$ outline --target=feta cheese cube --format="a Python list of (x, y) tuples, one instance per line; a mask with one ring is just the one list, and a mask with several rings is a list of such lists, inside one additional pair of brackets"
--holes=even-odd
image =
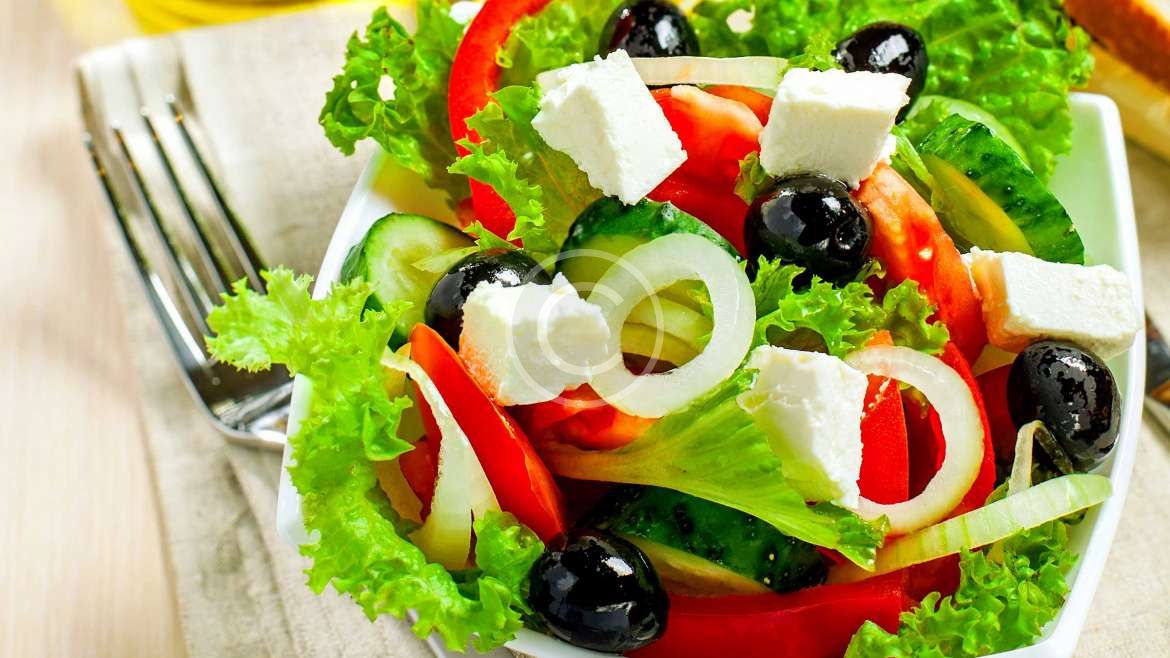
[(473, 378), (501, 406), (539, 403), (554, 399), (567, 389), (577, 387), (590, 381), (593, 368), (604, 363), (610, 331), (599, 307), (583, 300), (563, 275), (558, 274), (551, 285), (527, 284), (516, 287), (505, 287), (498, 283), (481, 282), (469, 296), (463, 308), (464, 317), (459, 352)]
[(888, 155), (889, 137), (899, 111), (909, 100), (907, 92), (911, 79), (901, 75), (866, 72), (816, 71), (798, 68), (788, 72), (779, 86), (768, 121), (760, 137), (762, 165), (767, 172), (778, 177), (804, 173), (820, 173), (840, 180), (855, 188), (871, 174), (881, 159)]
[(737, 399), (739, 404), (769, 436), (773, 449), (781, 459), (783, 475), (808, 501), (832, 501), (851, 509), (857, 509), (860, 499), (859, 480), (862, 457), (861, 423), (868, 382), (867, 376), (834, 356), (767, 346), (756, 348), (746, 366), (760, 371), (752, 388)]
[(680, 140), (642, 80), (626, 52), (618, 50), (605, 59), (571, 66), (542, 76), (540, 82), (544, 89), (540, 111), (532, 122), (533, 127), (551, 147), (567, 154), (586, 174), (594, 187), (629, 204), (637, 203), (687, 160)]
[(1119, 355), (1130, 347), (1140, 327), (1133, 291), (1126, 275), (1108, 266), (1086, 266), (1048, 262), (1023, 253), (1002, 253), (976, 250), (964, 256), (964, 261), (971, 272), (980, 297), (991, 343), (997, 347), (1017, 353), (1033, 342), (1046, 339), (1065, 340), (1079, 345), (1105, 359)]

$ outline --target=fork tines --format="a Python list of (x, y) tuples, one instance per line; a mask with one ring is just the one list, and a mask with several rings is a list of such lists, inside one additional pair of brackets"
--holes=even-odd
[(111, 206), (116, 223), (154, 310), (197, 398), (230, 437), (250, 443), (282, 442), (281, 426), (286, 416), (290, 386), (285, 370), (250, 376), (215, 362), (204, 348), (203, 336), (211, 333), (205, 318), (234, 279), (247, 279), (252, 287), (263, 291), (262, 264), (214, 174), (198, 125), (193, 120), (183, 86), (167, 91), (149, 68), (145, 72), (132, 65), (131, 58), (121, 49), (109, 49), (88, 55), (79, 65), (78, 80), (86, 132), (84, 142)]

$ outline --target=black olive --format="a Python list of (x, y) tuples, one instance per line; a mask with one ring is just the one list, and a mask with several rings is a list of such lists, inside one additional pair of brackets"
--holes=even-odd
[(834, 179), (818, 175), (804, 175), (779, 180), (772, 189), (758, 197), (752, 206), (745, 222), (745, 238), (749, 259), (749, 274), (754, 276), (759, 257), (777, 259), (804, 267), (808, 273), (834, 283), (844, 283), (856, 277), (868, 258), (872, 232), (872, 222), (867, 212), (853, 200), (846, 185)]
[(669, 602), (656, 574), (644, 553), (631, 543), (605, 532), (593, 530), (574, 530), (558, 544), (550, 547), (535, 564), (529, 576), (529, 604), (555, 636), (576, 646), (600, 652), (622, 653), (644, 647), (664, 634)]
[(898, 118), (899, 123), (904, 118), (924, 87), (929, 66), (929, 60), (924, 40), (917, 31), (904, 25), (888, 22), (880, 22), (871, 24), (859, 30), (837, 44), (835, 58), (846, 71), (868, 71), (880, 73), (895, 73), (911, 78), (911, 83), (908, 92), (911, 101), (901, 112)]
[(602, 32), (599, 51), (604, 56), (618, 50), (624, 50), (633, 57), (699, 56), (700, 52), (699, 41), (687, 18), (673, 3), (662, 0), (630, 0), (619, 6), (610, 17)]
[(1036, 420), (1042, 421), (1064, 455), (1047, 455), (1041, 450), (1041, 457), (1047, 457), (1050, 464), (1070, 463), (1077, 471), (1088, 471), (1099, 465), (1107, 456), (1117, 440), (1122, 406), (1118, 387), (1108, 367), (1096, 356), (1070, 344), (1052, 341), (1033, 344), (1022, 352), (1012, 366), (1008, 381), (1009, 407), (1013, 422), (1019, 427)]
[(475, 253), (461, 260), (446, 274), (437, 281), (428, 298), (425, 310), (425, 323), (436, 330), (453, 348), (458, 349), (463, 317), (462, 309), (468, 297), (480, 282), (498, 283), (506, 287), (519, 286), (530, 282), (545, 285), (551, 284), (551, 279), (545, 270), (533, 259), (520, 250), (506, 251), (501, 250)]

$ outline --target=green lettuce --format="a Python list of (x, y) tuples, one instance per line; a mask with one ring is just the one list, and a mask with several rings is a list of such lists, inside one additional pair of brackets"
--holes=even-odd
[(419, 615), (413, 629), (422, 638), (436, 631), (450, 649), (463, 651), (470, 641), (480, 650), (490, 650), (513, 638), (527, 609), (521, 590), (525, 574), (544, 548), (536, 537), (509, 515), (495, 512), (476, 520), (476, 570), (452, 575), (440, 565), (429, 563), (422, 552), (404, 537), (409, 529), (382, 494), (371, 459), (390, 460), (413, 448), (397, 437), (397, 428), (409, 399), (390, 400), (386, 394), (380, 360), (404, 304), (375, 312), (364, 307), (371, 290), (364, 281), (335, 286), (324, 300), (310, 299), (311, 280), (282, 269), (264, 273), (268, 292), (262, 296), (240, 282), (207, 319), (217, 335), (206, 342), (216, 359), (250, 371), (264, 370), (279, 362), (312, 382), (312, 397), (300, 428), (289, 440), (295, 464), (288, 469), (302, 500), (305, 528), (318, 538), (300, 550), (314, 562), (307, 573), (310, 587), (319, 594), (328, 586), (353, 598), (371, 620), (385, 613), (401, 618), (412, 609)]
[(328, 139), (346, 155), (352, 154), (358, 142), (371, 138), (398, 164), (420, 175), (429, 187), (444, 191), (453, 205), (469, 194), (467, 180), (448, 172), (447, 167), (457, 156), (450, 134), (447, 106), (447, 90), (451, 64), (463, 34), (464, 27), (450, 17), (448, 2), (441, 0), (420, 0), (417, 9), (418, 29), (413, 36), (382, 7), (375, 11), (363, 39), (356, 33), (349, 38), (343, 72), (333, 78), (333, 87), (327, 94), (319, 120)]
[(916, 282), (908, 280), (887, 291), (879, 303), (865, 280), (873, 270), (868, 270), (855, 281), (837, 287), (814, 276), (806, 285), (798, 285), (798, 280), (807, 278), (802, 267), (761, 258), (756, 276), (752, 286), (756, 302), (757, 318), (754, 345), (771, 344), (806, 350), (823, 349), (834, 356), (843, 357), (865, 346), (877, 331), (890, 330), (896, 344), (934, 354), (940, 353), (949, 339), (949, 332), (941, 322), (931, 322), (935, 309), (919, 290)]
[(533, 87), (510, 86), (491, 94), (494, 100), (466, 121), (481, 139), (481, 144), (463, 143), (470, 152), (450, 166), (450, 172), (466, 175), (490, 186), (504, 199), (516, 215), (516, 224), (508, 239), (522, 241), (526, 251), (539, 262), (546, 262), (557, 253), (577, 215), (602, 195), (590, 185), (587, 177), (567, 155), (549, 147), (532, 125), (532, 120), (540, 110), (539, 95)]
[(809, 507), (802, 496), (781, 475), (781, 465), (766, 436), (735, 398), (750, 389), (757, 373), (743, 369), (685, 409), (662, 418), (634, 443), (612, 451), (584, 451), (564, 444), (552, 444), (543, 449), (542, 455), (553, 472), (569, 478), (654, 486), (671, 489), (737, 509), (765, 521), (790, 536), (818, 546), (833, 549), (864, 568), (872, 568), (877, 548), (882, 544), (885, 532), (881, 524), (872, 524), (846, 510), (825, 502)]
[(961, 583), (955, 594), (944, 598), (937, 592), (927, 596), (918, 608), (902, 615), (899, 631), (893, 635), (869, 621), (854, 636), (845, 658), (972, 658), (1016, 649), (1033, 644), (1045, 625), (1054, 619), (1063, 605), (1068, 592), (1065, 576), (1076, 560), (1068, 547), (1068, 522), (1054, 521), (1010, 538), (988, 549), (965, 553), (961, 558)]
[[(998, 118), (1025, 146), (1032, 168), (1046, 181), (1052, 174), (1056, 157), (1071, 148), (1071, 119), (1068, 103), (1068, 89), (1086, 83), (1093, 66), (1086, 33), (1073, 26), (1058, 0), (795, 0), (783, 2), (756, 0), (704, 0), (695, 8), (693, 23), (708, 56), (770, 55), (789, 58), (806, 51), (811, 44), (831, 44), (873, 21), (890, 20), (910, 25), (924, 35), (931, 63), (924, 94), (952, 97), (972, 103)], [(927, 111), (907, 121), (913, 134), (925, 134), (943, 118)], [(754, 12), (749, 31), (737, 34), (727, 23), (728, 16), (739, 10)]]
[(600, 36), (607, 19), (622, 0), (559, 0), (549, 4), (539, 12), (521, 19), (513, 29), (505, 45), (497, 54), (497, 62), (503, 70), (501, 80), (503, 85), (531, 85), (538, 73), (590, 60), (598, 53)]

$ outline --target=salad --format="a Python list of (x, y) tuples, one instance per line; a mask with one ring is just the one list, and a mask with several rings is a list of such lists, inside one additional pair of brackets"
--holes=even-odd
[(1031, 645), (1060, 610), (1068, 591), (1069, 527), (1110, 495), (1109, 479), (1095, 474), (1117, 441), (1122, 400), (1106, 360), (1128, 350), (1140, 326), (1127, 277), (1110, 267), (1085, 265), (1085, 244), (1048, 184), (1056, 159), (1072, 145), (1068, 94), (1092, 69), (1087, 40), (1054, 0), (703, 0), (683, 8), (662, 0), (494, 0), (478, 3), (419, 0), (413, 32), (379, 8), (364, 34), (353, 36), (319, 119), (328, 138), (345, 153), (372, 139), (403, 172), (447, 197), (457, 223), (404, 213), (382, 217), (349, 253), (337, 284), (313, 297), (310, 279), (281, 268), (265, 273), (266, 291), (239, 284), (209, 318), (215, 357), (251, 371), (282, 363), (312, 386), (306, 414), (291, 437), (291, 479), (302, 499), (309, 587), (348, 594), (370, 617), (412, 615), (419, 636), (437, 634), (452, 650), (499, 648), (525, 627), (589, 650), (638, 656), (977, 656)]

